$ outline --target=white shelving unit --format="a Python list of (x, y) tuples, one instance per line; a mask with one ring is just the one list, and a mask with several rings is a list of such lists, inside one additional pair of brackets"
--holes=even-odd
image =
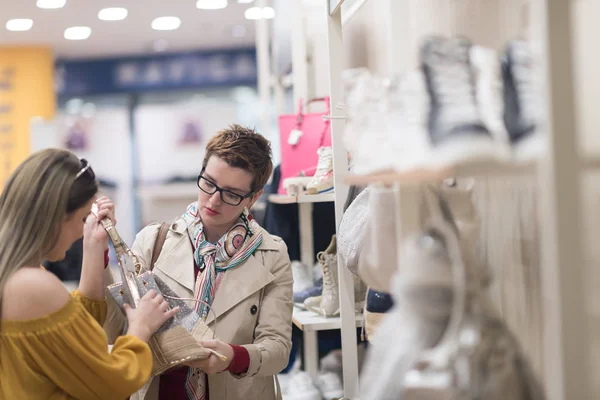
[[(572, 38), (573, 34), (572, 1), (530, 0), (531, 10), (528, 15), (533, 30), (543, 45), (549, 117), (548, 136), (548, 155), (537, 166), (513, 167), (487, 164), (483, 170), (470, 167), (459, 167), (442, 170), (415, 171), (374, 175), (367, 177), (346, 177), (344, 181), (361, 184), (380, 182), (392, 183), (400, 188), (398, 222), (398, 240), (418, 230), (416, 183), (460, 175), (474, 176), (537, 174), (540, 183), (542, 254), (542, 276), (544, 328), (544, 383), (549, 400), (586, 399), (598, 398), (593, 392), (590, 353), (589, 322), (587, 312), (584, 261), (582, 257), (581, 179), (583, 172), (600, 165), (597, 160), (586, 160), (578, 153), (574, 85)], [(406, 0), (387, 0), (390, 10), (388, 14), (390, 74), (397, 72), (407, 61), (408, 37), (405, 33), (411, 22), (408, 16), (417, 2)], [(352, 286), (347, 283), (348, 274), (339, 274), (342, 306), (341, 324), (344, 352), (344, 397), (358, 399), (357, 380), (353, 339), (355, 322), (349, 311), (352, 297), (345, 290)], [(341, 13), (344, 0), (330, 0), (327, 18), (328, 24), (329, 70), (332, 104), (337, 104), (341, 99), (342, 22)], [(343, 151), (339, 144), (342, 131), (342, 120), (332, 119), (336, 181), (336, 187), (345, 174)], [(341, 210), (336, 197), (336, 217), (341, 217)]]
[[(303, 337), (304, 361), (305, 370), (313, 379), (317, 379), (319, 361), (318, 356), (318, 344), (317, 331), (338, 330), (342, 327), (341, 317), (323, 317), (313, 312), (296, 307), (294, 307), (293, 316), (293, 322), (298, 328), (304, 332)], [(363, 313), (355, 313), (355, 325), (362, 328), (363, 322)]]

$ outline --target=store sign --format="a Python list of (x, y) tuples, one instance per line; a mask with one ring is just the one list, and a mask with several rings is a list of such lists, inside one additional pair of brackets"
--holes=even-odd
[(0, 48), (0, 191), (15, 167), (30, 154), (29, 132), (31, 119), (35, 117), (51, 118), (55, 110), (55, 96), (53, 84), (53, 56), (51, 50), (46, 48), (31, 47), (13, 48)]
[(146, 57), (130, 57), (126, 58), (80, 61), (66, 61), (57, 63), (57, 72), (58, 94), (64, 96), (110, 93), (127, 93), (160, 90), (171, 90), (191, 88), (255, 84), (257, 80), (257, 73), (255, 49), (240, 49), (205, 52), (196, 52)]

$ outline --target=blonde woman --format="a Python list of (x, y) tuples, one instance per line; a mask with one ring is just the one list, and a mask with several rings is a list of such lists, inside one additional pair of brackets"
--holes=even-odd
[[(147, 294), (135, 310), (128, 310), (128, 333), (119, 339), (109, 354), (106, 337), (101, 327), (107, 312), (104, 287), (104, 253), (108, 246), (107, 235), (95, 216), (89, 212), (95, 200), (99, 208), (98, 218), (113, 218), (114, 204), (107, 198), (96, 199), (97, 185), (93, 171), (87, 162), (64, 150), (50, 149), (33, 154), (19, 166), (9, 179), (0, 197), (0, 399), (123, 399), (139, 389), (149, 379), (152, 362), (150, 349), (147, 343), (152, 333), (178, 310), (167, 310), (167, 303), (156, 293)], [(84, 253), (80, 287), (70, 295), (59, 280), (39, 266), (43, 260), (60, 260), (73, 243), (83, 236)]]

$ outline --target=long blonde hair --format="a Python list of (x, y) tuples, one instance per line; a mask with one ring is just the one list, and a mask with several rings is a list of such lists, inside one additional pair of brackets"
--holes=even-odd
[(82, 168), (81, 161), (71, 152), (58, 149), (47, 149), (33, 154), (18, 166), (9, 178), (0, 196), (0, 307), (2, 303), (2, 294), (4, 286), (12, 274), (22, 267), (36, 265), (44, 259), (56, 244), (59, 238), (61, 223), (67, 215), (84, 205), (96, 194), (98, 188), (94, 176), (83, 175), (76, 179), (77, 174)]

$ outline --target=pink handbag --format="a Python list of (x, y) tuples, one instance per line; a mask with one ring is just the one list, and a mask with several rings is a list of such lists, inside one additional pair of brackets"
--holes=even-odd
[(278, 193), (282, 195), (286, 193), (283, 187), (284, 178), (302, 176), (313, 176), (318, 160), (317, 150), (323, 146), (331, 146), (331, 134), (330, 121), (322, 117), (330, 114), (330, 97), (311, 99), (306, 105), (318, 101), (323, 101), (326, 105), (326, 112), (303, 114), (304, 105), (300, 99), (298, 114), (286, 115), (280, 115), (279, 121), (281, 160), (281, 175)]

